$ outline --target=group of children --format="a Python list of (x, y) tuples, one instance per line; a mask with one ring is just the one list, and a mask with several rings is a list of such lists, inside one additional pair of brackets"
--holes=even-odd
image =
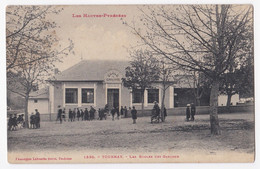
[(17, 128), (23, 128), (25, 124), (24, 121), (24, 114), (18, 115), (18, 119), (17, 116), (17, 114), (11, 114), (8, 121), (8, 130), (13, 131), (17, 130)]
[[(74, 108), (74, 110), (69, 109), (68, 114), (68, 121), (72, 122), (76, 120), (77, 118), (77, 121), (88, 121), (96, 119), (96, 109), (91, 106), (89, 111), (86, 107), (84, 111), (82, 109), (78, 108)], [(120, 117), (120, 116), (126, 118), (127, 118), (129, 113), (128, 112), (130, 111), (134, 122), (132, 123), (136, 123), (137, 116), (137, 112), (134, 106), (133, 105), (133, 110), (130, 106), (129, 109), (129, 111), (126, 106), (121, 106), (120, 112), (118, 107), (112, 107), (112, 109), (110, 111), (112, 118), (113, 122), (116, 114), (116, 116), (119, 121)], [(105, 105), (105, 107), (101, 109), (100, 107), (98, 110), (98, 115), (97, 120), (101, 120), (105, 119), (106, 120), (108, 114), (109, 114), (109, 110), (108, 105)], [(56, 121), (60, 121), (61, 124), (63, 122), (61, 121), (66, 121), (66, 110), (65, 108), (61, 109), (61, 106), (58, 106), (58, 112)]]

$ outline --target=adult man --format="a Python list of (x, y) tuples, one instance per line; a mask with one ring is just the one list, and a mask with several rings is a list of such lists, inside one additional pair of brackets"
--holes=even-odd
[(79, 122), (79, 120), (81, 115), (80, 112), (79, 108), (77, 108), (77, 118)]
[(194, 121), (194, 117), (196, 113), (196, 108), (193, 102), (191, 105), (191, 121)]
[(60, 104), (58, 107), (58, 111), (57, 120), (55, 121), (60, 120), (60, 125), (62, 122), (62, 110)]
[(133, 122), (133, 124), (136, 124), (137, 114), (137, 109), (136, 111), (135, 106), (133, 106), (133, 109), (131, 111)]
[(35, 116), (35, 122), (36, 128), (40, 128), (40, 114), (38, 110), (39, 109), (35, 109), (35, 113), (36, 111)]
[(124, 114), (125, 118), (127, 118), (128, 112), (126, 105), (124, 108)]
[(124, 113), (124, 109), (122, 105), (120, 111), (121, 117), (123, 117)]

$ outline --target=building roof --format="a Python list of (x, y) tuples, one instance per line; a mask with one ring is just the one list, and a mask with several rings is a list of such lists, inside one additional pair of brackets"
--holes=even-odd
[[(129, 61), (117, 60), (83, 60), (81, 61), (75, 65), (55, 75), (55, 78), (51, 80), (54, 81), (105, 81), (104, 77), (106, 73), (112, 70), (117, 70), (124, 78), (125, 74), (125, 68), (130, 65)], [(174, 85), (175, 87), (182, 88), (189, 88), (193, 87), (192, 79), (190, 75), (186, 75), (185, 74), (181, 75), (175, 75), (173, 81), (177, 81)]]
[(124, 77), (125, 73), (125, 69), (129, 64), (130, 63), (126, 61), (116, 60), (82, 60), (77, 64), (62, 72), (56, 75), (54, 81), (102, 81), (104, 80), (104, 76), (108, 71), (113, 70), (118, 70)]
[(35, 91), (31, 93), (29, 99), (48, 99), (49, 97), (49, 88), (47, 87), (45, 88), (43, 88), (39, 90)]

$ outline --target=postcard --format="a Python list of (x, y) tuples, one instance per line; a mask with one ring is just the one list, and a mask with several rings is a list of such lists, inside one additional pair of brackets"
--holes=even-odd
[(229, 5), (225, 4), (203, 5), (149, 5), (142, 5), (10, 5), (6, 7), (6, 66), (7, 88), (7, 124), (8, 162), (13, 164), (50, 163), (215, 163), (253, 163), (255, 158), (254, 40), (253, 5)]

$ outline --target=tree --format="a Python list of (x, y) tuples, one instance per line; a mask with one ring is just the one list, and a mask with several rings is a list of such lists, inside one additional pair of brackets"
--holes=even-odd
[(168, 60), (164, 59), (162, 59), (158, 60), (158, 58), (157, 58), (159, 65), (160, 74), (159, 79), (160, 82), (162, 82), (162, 88), (161, 86), (162, 92), (161, 109), (161, 113), (162, 121), (164, 122), (165, 119), (164, 114), (165, 102), (164, 104), (166, 92), (169, 87), (172, 86), (178, 82), (182, 77), (177, 78), (177, 76), (173, 76), (177, 74), (177, 70), (179, 70), (179, 69), (178, 65), (174, 65), (170, 63), (169, 62)]
[(144, 91), (148, 88), (153, 88), (152, 84), (158, 80), (160, 74), (159, 67), (158, 63), (154, 57), (152, 57), (152, 53), (146, 50), (135, 50), (131, 52), (130, 51), (130, 56), (132, 59), (130, 62), (130, 66), (126, 67), (125, 72), (126, 70), (125, 77), (126, 78), (122, 78), (123, 83), (125, 87), (132, 89), (132, 92), (136, 90), (140, 90), (141, 92), (142, 114), (144, 110)]
[(6, 68), (7, 74), (7, 89), (12, 92), (20, 95), (25, 98), (25, 124), (28, 128), (28, 100), (30, 96), (30, 92), (38, 85), (44, 83), (55, 67), (55, 63), (60, 62), (63, 56), (67, 56), (73, 50), (73, 43), (69, 38), (69, 44), (63, 48), (59, 43), (59, 40), (55, 33), (56, 23), (48, 20), (48, 17), (53, 14), (58, 14), (61, 10), (55, 8), (50, 6), (9, 6), (6, 13), (7, 19), (6, 32), (6, 52), (7, 50), (6, 58), (7, 64)]
[[(229, 68), (238, 65), (244, 61), (248, 56), (252, 52), (250, 48), (240, 48), (241, 44), (247, 44), (246, 46), (252, 46), (252, 38), (250, 39), (247, 32), (252, 32), (253, 28), (252, 15), (252, 6), (246, 5), (241, 6), (237, 5), (177, 5), (175, 6), (165, 6), (149, 7), (141, 9), (142, 14), (139, 19), (142, 23), (142, 29), (135, 25), (141, 25), (134, 23), (132, 24), (124, 23), (131, 28), (134, 34), (140, 37), (144, 45), (145, 45), (151, 49), (148, 49), (159, 55), (162, 55), (173, 63), (178, 65), (187, 71), (197, 71), (203, 73), (212, 81), (210, 95), (210, 120), (211, 132), (214, 136), (220, 134), (220, 129), (217, 109), (218, 103), (218, 96), (221, 76), (230, 69)], [(236, 64), (231, 64), (235, 62)]]
[[(50, 20), (50, 16), (53, 15), (54, 16), (59, 14), (63, 9), (50, 6), (8, 6), (6, 9), (6, 71), (13, 70), (18, 67), (21, 66), (36, 62), (43, 59), (47, 59), (59, 56), (59, 59), (63, 59), (60, 57), (66, 55), (67, 50), (73, 46), (72, 41), (70, 41), (70, 45), (68, 47), (59, 49), (58, 38), (54, 29), (58, 27), (56, 23)], [(30, 54), (33, 53), (33, 55)]]
[(254, 86), (253, 67), (253, 63), (251, 63), (244, 66), (242, 66), (238, 69), (235, 69), (234, 71), (226, 73), (223, 76), (220, 87), (221, 94), (223, 94), (227, 95), (227, 101), (226, 106), (227, 106), (229, 111), (230, 111), (231, 99), (233, 95), (242, 93), (245, 95), (247, 95), (253, 97), (254, 93)]
[(186, 76), (185, 76), (188, 82), (189, 87), (192, 89), (192, 93), (193, 93), (195, 99), (194, 100), (194, 104), (195, 102), (196, 106), (200, 106), (201, 104), (201, 99), (204, 94), (208, 91), (211, 82), (209, 80), (203, 73), (195, 71), (189, 71)]

